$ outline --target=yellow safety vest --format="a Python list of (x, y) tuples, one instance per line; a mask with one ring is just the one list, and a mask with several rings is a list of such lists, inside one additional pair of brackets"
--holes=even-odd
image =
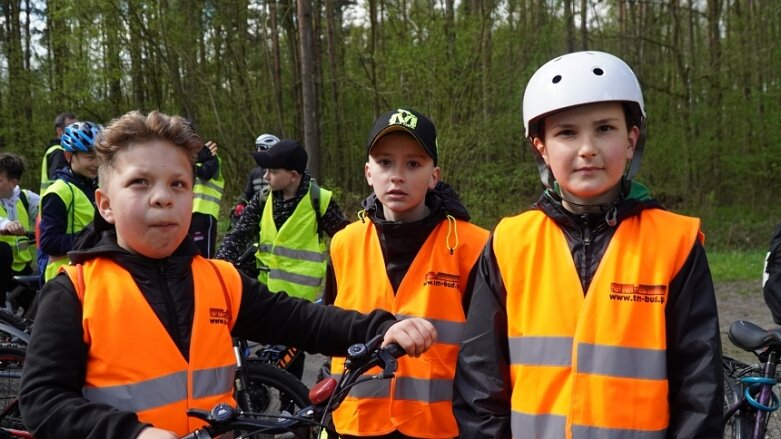
[(52, 153), (58, 150), (65, 151), (65, 149), (61, 145), (57, 144), (48, 148), (43, 157), (41, 168), (40, 193), (43, 194), (53, 182), (55, 180), (50, 180), (48, 174), (48, 159)]
[[(313, 300), (319, 295), (326, 270), (327, 257), (325, 241), (318, 232), (317, 216), (312, 203), (312, 198), (308, 193), (300, 201), (291, 215), (278, 231), (274, 221), (272, 196), (267, 199), (260, 222), (259, 245), (256, 255), (257, 264), (260, 269), (259, 280), (266, 285), (271, 292), (285, 291), (288, 295)], [(332, 192), (319, 187), (320, 197), (319, 211), (324, 212), (331, 200)]]
[(192, 262), (195, 304), (189, 360), (185, 360), (177, 347), (136, 284), (130, 273), (108, 258), (96, 258), (81, 265), (63, 267), (73, 283), (83, 307), (82, 320), (84, 341), (89, 347), (83, 396), (88, 400), (107, 404), (120, 410), (136, 412), (140, 421), (183, 435), (203, 426), (204, 422), (186, 415), (188, 408), (209, 410), (219, 403), (235, 404), (232, 395), (236, 362), (232, 347), (231, 330), (238, 313), (242, 290), (240, 276), (229, 263), (195, 256)]
[(670, 283), (684, 264), (696, 240), (701, 238), (698, 219), (681, 216), (659, 209), (649, 209), (620, 223), (604, 254), (587, 292), (583, 290), (566, 238), (556, 223), (541, 211), (534, 210), (501, 221), (495, 230), (492, 242), (499, 270), (507, 290), (506, 312), (512, 388), (511, 423), (513, 438), (535, 437), (575, 439), (601, 437), (665, 438), (669, 422), (665, 310)]
[[(32, 262), (35, 251), (35, 244), (31, 244), (26, 237), (10, 235), (0, 235), (0, 242), (5, 242), (9, 244), (12, 250), (13, 257), (12, 270), (16, 272), (20, 272)], [(33, 228), (26, 208), (21, 198), (21, 197), (26, 196), (29, 201), (29, 197), (26, 193), (20, 197), (16, 202), (16, 215), (17, 219), (22, 225), (27, 233)], [(8, 213), (3, 205), (0, 203), (0, 217), (9, 217)]]
[[(386, 434), (396, 430), (408, 436), (424, 438), (451, 438), (459, 435), (452, 409), (452, 392), (458, 349), (463, 337), (465, 318), (462, 301), (470, 271), (481, 252), (488, 237), (488, 231), (465, 221), (450, 219), (437, 225), (420, 249), (395, 294), (388, 278), (376, 228), (370, 221), (353, 223), (335, 235), (331, 244), (331, 258), (338, 287), (335, 305), (366, 313), (379, 308), (391, 312), (399, 318), (421, 317), (430, 321), (437, 329), (438, 341), (419, 358), (400, 357), (395, 379), (391, 380), (374, 380), (356, 386), (332, 416), (339, 434), (359, 436), (373, 436)], [(343, 371), (344, 359), (334, 357), (331, 372), (337, 375)], [(377, 374), (376, 369), (367, 374)]]
[(208, 214), (215, 218), (219, 218), (220, 208), (220, 202), (223, 195), (225, 183), (221, 167), (221, 161), (218, 157), (218, 170), (215, 176), (208, 180), (206, 180), (196, 177), (195, 183), (193, 189), (194, 194), (193, 203), (193, 208), (192, 212)]
[[(95, 207), (85, 193), (74, 184), (58, 178), (46, 191), (42, 198), (51, 193), (55, 194), (60, 197), (67, 208), (68, 217), (67, 220), (67, 234), (73, 234), (78, 233), (86, 227), (94, 219)], [(44, 281), (50, 280), (57, 274), (59, 267), (65, 265), (68, 261), (66, 255), (49, 255), (48, 262), (44, 274)]]

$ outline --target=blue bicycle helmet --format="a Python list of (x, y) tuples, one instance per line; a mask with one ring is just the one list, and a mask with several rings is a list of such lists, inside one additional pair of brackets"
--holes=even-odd
[(75, 122), (66, 126), (61, 137), (61, 146), (67, 151), (72, 153), (81, 152), (87, 152), (92, 151), (96, 137), (102, 128), (102, 126), (93, 122)]

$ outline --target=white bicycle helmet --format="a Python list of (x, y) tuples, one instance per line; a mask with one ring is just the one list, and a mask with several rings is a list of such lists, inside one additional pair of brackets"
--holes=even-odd
[(266, 150), (275, 144), (279, 142), (279, 138), (271, 134), (260, 134), (255, 141), (255, 146), (256, 150)]
[[(580, 105), (592, 103), (617, 101), (625, 103), (631, 120), (640, 130), (640, 136), (635, 147), (634, 155), (625, 174), (627, 179), (631, 179), (639, 169), (646, 136), (646, 116), (641, 87), (633, 71), (623, 60), (611, 54), (595, 51), (586, 51), (566, 54), (549, 61), (537, 70), (528, 82), (523, 99), (523, 117), (526, 138), (531, 142), (534, 137), (540, 136), (540, 121), (554, 112)], [(536, 148), (532, 144), (532, 151), (537, 162), (543, 184), (549, 188), (553, 188), (553, 175)]]

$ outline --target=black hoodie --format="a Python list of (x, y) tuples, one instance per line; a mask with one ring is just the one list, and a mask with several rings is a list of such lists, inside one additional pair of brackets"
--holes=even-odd
[[(37, 438), (134, 438), (146, 426), (139, 423), (135, 413), (120, 411), (104, 404), (93, 403), (83, 398), (82, 389), (85, 381), (88, 346), (83, 342), (82, 308), (70, 279), (61, 273), (41, 290), (41, 301), (31, 342), (27, 351), (20, 394), (20, 400), (24, 421)], [(353, 343), (366, 341), (371, 336), (385, 332), (396, 319), (386, 311), (375, 311), (367, 315), (319, 305), (288, 296), (284, 293), (273, 294), (255, 280), (242, 275), (242, 296), (238, 316), (231, 334), (263, 343), (283, 344), (329, 355), (341, 355)], [(198, 251), (188, 236), (173, 254), (165, 259), (155, 260), (131, 253), (117, 245), (115, 232), (106, 231), (96, 248), (80, 252), (72, 252), (68, 255), (74, 263), (81, 263), (97, 257), (109, 258), (130, 272), (139, 288), (179, 349), (184, 358), (188, 358), (193, 317), (193, 281), (190, 263)], [(132, 328), (132, 316), (117, 315), (117, 323)]]

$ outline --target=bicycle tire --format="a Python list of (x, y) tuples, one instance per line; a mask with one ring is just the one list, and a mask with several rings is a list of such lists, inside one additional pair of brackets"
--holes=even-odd
[(0, 427), (22, 430), (25, 430), (25, 426), (21, 416), (18, 399), (19, 394), (22, 370), (25, 356), (25, 351), (22, 347), (9, 345), (0, 345)]
[[(740, 400), (740, 385), (728, 372), (725, 367), (724, 374), (724, 413), (726, 414), (729, 409)], [(744, 423), (741, 411), (738, 411), (728, 419), (725, 420), (723, 439), (742, 439), (741, 429)]]
[[(248, 383), (245, 391), (249, 393), (253, 407), (244, 407), (242, 402), (238, 402), (242, 410), (258, 413), (265, 418), (280, 414), (285, 415), (292, 415), (310, 404), (308, 395), (309, 389), (299, 380), (288, 372), (272, 365), (251, 361), (244, 365)], [(295, 432), (295, 437), (307, 437), (312, 428), (304, 428)], [(265, 438), (274, 437), (274, 435), (254, 434), (250, 438)], [(237, 401), (243, 401), (243, 398), (237, 397)]]

